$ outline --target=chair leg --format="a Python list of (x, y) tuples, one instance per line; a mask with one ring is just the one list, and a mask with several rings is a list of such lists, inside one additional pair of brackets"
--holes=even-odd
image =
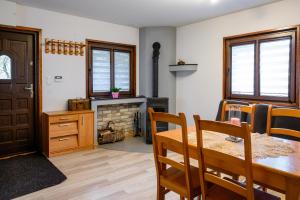
[(165, 188), (160, 186), (159, 184), (157, 187), (157, 200), (165, 200)]
[(186, 199), (182, 196), (180, 196), (180, 200), (184, 200)]
[[(190, 196), (189, 196), (186, 198), (188, 200), (193, 200), (195, 199)], [(185, 198), (183, 196), (183, 199), (185, 199)]]

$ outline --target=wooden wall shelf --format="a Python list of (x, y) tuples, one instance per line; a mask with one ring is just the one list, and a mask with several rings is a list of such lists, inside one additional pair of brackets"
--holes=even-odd
[(186, 64), (182, 65), (169, 65), (169, 71), (171, 72), (192, 71), (197, 71), (198, 65), (199, 64)]

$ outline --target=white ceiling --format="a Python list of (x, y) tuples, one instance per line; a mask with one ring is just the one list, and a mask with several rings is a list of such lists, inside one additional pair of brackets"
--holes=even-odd
[(207, 19), (242, 10), (274, 2), (279, 0), (9, 0), (20, 4), (64, 13), (119, 24), (137, 27), (158, 26), (180, 26)]

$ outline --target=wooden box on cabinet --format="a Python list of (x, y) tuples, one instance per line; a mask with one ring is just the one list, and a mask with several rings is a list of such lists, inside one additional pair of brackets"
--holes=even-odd
[(94, 142), (93, 143), (94, 125), (94, 115), (93, 111), (89, 110), (85, 110), (83, 111), (69, 111), (51, 112), (43, 113), (43, 152), (49, 157), (63, 154), (80, 150), (85, 149), (89, 149), (93, 148)]

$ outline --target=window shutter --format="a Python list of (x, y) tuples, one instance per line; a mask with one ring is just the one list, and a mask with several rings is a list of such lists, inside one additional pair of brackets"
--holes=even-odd
[(245, 44), (241, 45), (236, 45), (231, 47), (231, 88), (232, 94), (239, 95), (254, 95), (254, 73), (255, 59), (254, 55), (255, 49), (255, 44)]
[(290, 62), (290, 54), (291, 38), (282, 39), (275, 41), (268, 41), (260, 43), (260, 95), (265, 96), (288, 97), (289, 95), (289, 80), (290, 68), (289, 70)]
[(121, 88), (121, 91), (129, 91), (130, 89), (130, 53), (126, 52), (114, 52), (114, 59), (115, 67), (114, 65), (115, 79), (115, 87), (120, 88)]
[(93, 92), (106, 92), (110, 91), (111, 86), (110, 83), (110, 70), (111, 66), (110, 59), (110, 51), (106, 50), (93, 50), (92, 54), (93, 76)]

